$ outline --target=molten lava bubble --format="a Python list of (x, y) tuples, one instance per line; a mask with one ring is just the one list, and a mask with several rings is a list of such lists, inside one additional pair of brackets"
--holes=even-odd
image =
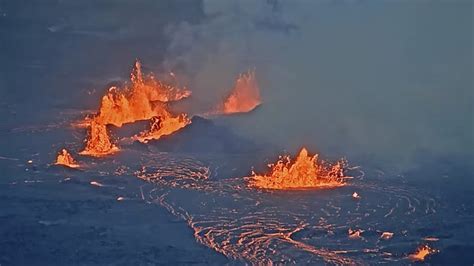
[(111, 87), (106, 94), (102, 98), (100, 108), (97, 116), (95, 120), (100, 123), (106, 125), (111, 124), (120, 127), (126, 123), (130, 123), (141, 120), (148, 120), (155, 116), (169, 115), (166, 105), (159, 103), (177, 101), (190, 96), (191, 92), (185, 89), (179, 89), (155, 79), (151, 74), (146, 77), (142, 74), (140, 61), (136, 61), (134, 68), (131, 74), (131, 84), (123, 89), (115, 87)]
[(293, 163), (289, 156), (282, 157), (274, 164), (269, 165), (270, 171), (268, 174), (260, 175), (253, 172), (251, 177), (249, 179), (249, 186), (257, 188), (268, 189), (297, 189), (320, 188), (331, 188), (343, 186), (345, 185), (344, 169), (346, 162), (342, 160), (334, 164), (327, 164), (322, 161), (318, 161), (318, 155), (310, 156), (305, 148), (303, 148)]
[(422, 245), (417, 249), (415, 253), (409, 255), (408, 258), (412, 260), (413, 261), (424, 261), (428, 255), (433, 254), (438, 252), (438, 250), (431, 248), (427, 245)]
[(106, 155), (113, 153), (119, 150), (116, 146), (111, 143), (110, 139), (108, 134), (106, 125), (99, 123), (94, 120), (91, 120), (89, 135), (86, 141), (86, 146), (80, 154), (100, 157)]
[(217, 112), (227, 114), (249, 112), (256, 108), (257, 106), (261, 104), (260, 92), (259, 87), (257, 83), (254, 71), (249, 71), (240, 75), (235, 84), (234, 87), (230, 93), (225, 99), (223, 103), (217, 108)]
[(168, 115), (164, 116), (154, 117), (152, 119), (150, 130), (142, 132), (138, 135), (132, 138), (141, 142), (146, 143), (150, 140), (154, 139), (157, 140), (161, 138), (162, 136), (169, 135), (191, 123), (191, 121), (186, 114), (181, 114), (175, 117), (173, 117)]
[(58, 155), (56, 160), (55, 165), (61, 165), (72, 168), (78, 168), (80, 167), (69, 152), (65, 149), (62, 149), (60, 153)]

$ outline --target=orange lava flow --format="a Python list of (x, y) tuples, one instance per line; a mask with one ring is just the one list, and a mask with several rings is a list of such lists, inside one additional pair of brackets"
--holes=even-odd
[(234, 87), (230, 93), (225, 99), (223, 103), (217, 108), (217, 112), (227, 114), (240, 113), (249, 112), (256, 108), (257, 106), (261, 104), (260, 91), (255, 75), (255, 71), (248, 71), (248, 72), (241, 74), (236, 81)]
[(142, 120), (147, 120), (157, 116), (169, 116), (169, 112), (163, 103), (177, 101), (190, 96), (191, 92), (185, 89), (180, 89), (167, 85), (156, 79), (151, 75), (145, 77), (142, 73), (140, 61), (136, 61), (131, 76), (131, 85), (121, 90), (115, 87), (111, 87), (106, 94), (103, 96), (98, 114), (95, 119), (102, 124), (111, 124), (120, 127), (124, 124)]
[(181, 114), (175, 117), (169, 116), (160, 116), (152, 118), (150, 130), (142, 132), (138, 135), (134, 136), (133, 139), (137, 140), (143, 143), (147, 143), (150, 140), (159, 140), (162, 136), (169, 135), (177, 131), (182, 128), (191, 123), (191, 121), (186, 114)]
[(427, 245), (421, 245), (415, 252), (415, 253), (409, 255), (408, 258), (412, 260), (413, 261), (424, 261), (428, 255), (436, 253), (438, 252), (438, 250), (431, 248)]
[(62, 149), (60, 153), (58, 155), (56, 160), (55, 165), (61, 165), (72, 168), (77, 168), (81, 167), (79, 165), (72, 156), (66, 149)]
[(86, 145), (83, 151), (79, 154), (99, 157), (114, 153), (118, 151), (118, 147), (113, 144), (112, 143), (108, 134), (106, 125), (96, 122), (95, 119), (91, 121), (89, 135), (86, 141)]
[(334, 164), (326, 164), (322, 161), (318, 161), (318, 155), (310, 156), (305, 148), (302, 149), (293, 163), (289, 156), (280, 157), (277, 163), (269, 165), (270, 171), (268, 174), (260, 175), (253, 172), (249, 180), (249, 187), (265, 189), (299, 189), (322, 188), (332, 188), (344, 186), (346, 177), (344, 175), (345, 161), (340, 161)]

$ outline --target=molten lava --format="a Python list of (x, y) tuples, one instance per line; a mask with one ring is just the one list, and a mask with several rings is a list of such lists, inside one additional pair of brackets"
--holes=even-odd
[(108, 134), (106, 125), (96, 122), (95, 119), (91, 121), (89, 135), (86, 141), (86, 146), (80, 154), (94, 156), (98, 157), (110, 154), (120, 150), (111, 142)]
[(174, 115), (169, 111), (166, 103), (183, 99), (190, 96), (191, 92), (185, 89), (179, 89), (155, 79), (153, 75), (144, 76), (142, 70), (140, 62), (136, 61), (131, 74), (130, 84), (123, 89), (112, 86), (102, 98), (100, 107), (98, 113), (94, 116), (87, 119), (83, 125), (89, 125), (90, 129), (90, 133), (84, 150), (80, 154), (96, 156), (103, 156), (118, 151), (117, 147), (111, 143), (107, 130), (107, 125), (113, 125), (120, 128), (123, 124), (144, 120), (152, 119), (152, 125), (150, 130), (142, 133), (134, 138), (140, 141), (146, 142), (151, 139), (158, 139), (164, 135), (169, 135), (192, 122), (185, 114)]
[(431, 248), (427, 245), (423, 245), (419, 247), (415, 253), (409, 255), (408, 258), (412, 260), (413, 261), (424, 261), (428, 255), (438, 252), (438, 250)]
[(175, 117), (167, 116), (152, 117), (150, 130), (142, 132), (138, 135), (132, 138), (141, 142), (146, 143), (150, 140), (154, 139), (157, 140), (163, 136), (172, 134), (172, 133), (177, 131), (182, 128), (191, 123), (191, 121), (186, 114), (181, 114)]
[(170, 85), (167, 85), (156, 79), (151, 75), (144, 77), (142, 73), (140, 61), (136, 61), (134, 68), (131, 74), (131, 85), (121, 90), (115, 87), (111, 87), (102, 99), (100, 108), (95, 121), (105, 125), (110, 124), (120, 127), (126, 123), (130, 123), (141, 120), (147, 120), (157, 116), (169, 116), (169, 112), (166, 105), (162, 103), (177, 101), (190, 96), (191, 92), (189, 90), (176, 88)]
[(60, 165), (72, 168), (78, 168), (80, 167), (78, 163), (76, 162), (72, 156), (66, 149), (62, 149), (60, 153), (58, 155), (56, 160), (55, 165)]
[(322, 161), (318, 161), (318, 155), (310, 156), (305, 148), (303, 148), (293, 163), (289, 156), (281, 157), (276, 164), (269, 165), (270, 173), (262, 175), (257, 174), (253, 172), (249, 180), (249, 185), (252, 187), (266, 189), (296, 189), (319, 188), (332, 188), (344, 186), (346, 178), (344, 174), (345, 161), (340, 161), (334, 164), (327, 164)]
[(260, 91), (259, 87), (257, 83), (254, 71), (249, 71), (240, 75), (235, 84), (234, 87), (230, 93), (225, 99), (223, 103), (217, 108), (217, 113), (231, 114), (234, 113), (250, 112), (251, 111), (261, 104)]

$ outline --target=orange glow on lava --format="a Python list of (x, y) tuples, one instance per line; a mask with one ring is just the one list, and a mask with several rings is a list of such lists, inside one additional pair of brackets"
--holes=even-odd
[(123, 89), (119, 89), (115, 87), (111, 87), (106, 94), (103, 96), (97, 117), (94, 119), (98, 122), (105, 125), (110, 124), (120, 127), (124, 124), (142, 120), (147, 120), (157, 116), (169, 116), (169, 112), (165, 103), (179, 100), (191, 96), (191, 91), (184, 89), (179, 89), (155, 79), (152, 74), (145, 77), (142, 73), (140, 61), (136, 61), (131, 76), (131, 84)]
[(234, 87), (230, 93), (225, 99), (223, 103), (218, 107), (217, 113), (222, 113), (227, 114), (249, 112), (256, 108), (257, 106), (261, 104), (260, 91), (255, 75), (255, 71), (250, 71), (241, 74), (236, 81)]
[(327, 164), (322, 161), (318, 161), (318, 155), (310, 156), (305, 148), (302, 148), (299, 154), (293, 162), (289, 156), (280, 157), (276, 164), (269, 164), (270, 172), (267, 174), (260, 175), (253, 172), (249, 180), (249, 186), (257, 188), (268, 189), (298, 189), (321, 188), (331, 188), (340, 187), (345, 185), (345, 178), (344, 173), (345, 161), (342, 160), (334, 164)]
[(152, 118), (151, 123), (150, 130), (142, 132), (138, 135), (137, 135), (132, 138), (141, 142), (146, 143), (150, 140), (159, 140), (162, 136), (169, 135), (177, 131), (182, 128), (191, 123), (191, 121), (186, 114), (181, 114), (175, 117), (173, 117), (168, 115), (164, 116), (154, 117)]
[(98, 157), (107, 155), (118, 151), (119, 149), (111, 142), (108, 134), (106, 125), (96, 122), (95, 119), (91, 121), (90, 126), (89, 135), (86, 141), (86, 145), (84, 149), (80, 154), (94, 156)]
[(438, 250), (431, 248), (427, 245), (421, 245), (415, 252), (415, 253), (409, 255), (408, 258), (412, 260), (413, 261), (423, 261), (427, 258), (426, 257), (430, 255), (438, 252)]
[(79, 165), (72, 156), (66, 149), (62, 149), (60, 153), (57, 155), (57, 159), (56, 160), (55, 165), (60, 165), (72, 168), (77, 168), (81, 167)]
[(136, 61), (132, 71), (129, 85), (122, 89), (112, 86), (102, 98), (100, 107), (98, 113), (91, 118), (86, 119), (81, 125), (89, 125), (90, 129), (90, 133), (86, 143), (86, 147), (80, 154), (95, 156), (102, 156), (113, 153), (120, 149), (111, 143), (107, 130), (107, 125), (113, 125), (117, 127), (122, 127), (122, 125), (142, 120), (152, 119), (151, 129), (140, 134), (132, 138), (142, 142), (146, 142), (151, 139), (158, 139), (162, 136), (171, 134), (176, 131), (191, 123), (191, 121), (186, 114), (173, 115), (169, 110), (167, 102), (177, 101), (190, 96), (191, 92), (185, 89), (179, 89), (155, 79), (153, 75), (144, 76), (140, 62)]

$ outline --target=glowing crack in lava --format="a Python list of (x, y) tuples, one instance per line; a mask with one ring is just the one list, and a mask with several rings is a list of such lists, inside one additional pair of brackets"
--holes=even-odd
[(249, 187), (265, 189), (296, 189), (319, 188), (332, 188), (344, 186), (346, 177), (344, 175), (344, 169), (346, 162), (342, 160), (334, 164), (327, 164), (322, 161), (318, 161), (318, 155), (310, 156), (305, 148), (303, 147), (293, 163), (289, 156), (280, 157), (276, 164), (269, 164), (270, 174), (260, 175), (253, 172), (249, 180)]
[(408, 258), (413, 261), (424, 261), (426, 257), (430, 255), (438, 252), (438, 250), (432, 248), (427, 245), (421, 245), (415, 252), (415, 253), (409, 255)]
[(162, 136), (169, 135), (191, 123), (191, 121), (186, 114), (181, 114), (175, 117), (167, 115), (157, 117), (153, 117), (151, 123), (150, 130), (142, 132), (138, 135), (134, 136), (133, 139), (137, 140), (143, 143), (147, 143), (148, 141), (153, 139), (157, 140), (161, 138)]
[[(212, 178), (215, 173), (212, 167), (194, 158), (181, 155), (165, 154), (150, 154), (143, 160), (141, 169), (133, 173), (139, 178), (156, 184), (148, 194), (142, 195), (143, 199), (147, 198), (161, 205), (172, 214), (186, 221), (194, 232), (194, 236), (198, 242), (232, 259), (252, 265), (266, 265), (295, 263), (299, 261), (303, 261), (308, 263), (325, 261), (329, 264), (346, 265), (353, 265), (354, 261), (329, 248), (323, 247), (310, 243), (301, 239), (300, 234), (306, 234), (309, 227), (314, 226), (318, 223), (308, 221), (302, 216), (315, 215), (306, 209), (299, 214), (297, 209), (309, 207), (304, 204), (299, 204), (294, 208), (280, 207), (288, 201), (265, 196), (245, 187), (242, 178), (234, 178), (217, 180)], [(320, 204), (321, 200), (313, 203)]]
[(79, 165), (72, 156), (66, 149), (62, 149), (59, 153), (56, 160), (55, 165), (60, 165), (72, 168), (77, 168), (81, 167)]
[(121, 90), (115, 87), (111, 87), (102, 99), (98, 114), (94, 119), (101, 124), (111, 124), (120, 127), (126, 123), (130, 123), (141, 120), (148, 120), (155, 116), (172, 117), (165, 104), (167, 102), (177, 101), (190, 96), (191, 92), (185, 89), (179, 89), (155, 79), (151, 74), (146, 77), (142, 74), (140, 61), (136, 61), (131, 76), (131, 85)]
[(261, 104), (260, 91), (255, 75), (255, 71), (248, 71), (248, 72), (241, 74), (236, 81), (234, 87), (230, 93), (225, 99), (223, 103), (217, 108), (217, 113), (221, 113), (228, 114), (249, 112), (256, 108), (257, 106)]
[[(399, 179), (379, 178), (373, 180), (363, 177), (378, 174), (379, 170), (357, 171), (351, 167), (345, 167), (354, 176), (350, 183), (351, 188), (336, 189), (322, 193), (318, 190), (296, 191), (285, 191), (281, 193), (265, 193), (248, 186), (248, 180), (235, 175), (235, 167), (250, 164), (255, 158), (249, 158), (249, 154), (224, 156), (220, 154), (205, 155), (149, 152), (141, 156), (140, 163), (124, 172), (154, 184), (140, 189), (142, 199), (148, 203), (152, 202), (161, 205), (173, 215), (186, 222), (191, 229), (197, 242), (226, 256), (237, 264), (264, 265), (281, 264), (342, 265), (405, 264), (410, 263), (409, 254), (414, 253), (412, 258), (424, 257), (424, 261), (430, 260), (430, 256), (419, 256), (427, 253), (424, 247), (420, 252), (413, 250), (413, 235), (417, 235), (420, 229), (437, 223), (435, 217), (455, 217), (456, 210), (450, 206), (443, 206), (437, 198), (416, 187), (403, 183)], [(354, 187), (363, 197), (355, 202), (348, 192), (352, 192)]]
[(88, 155), (97, 157), (104, 156), (116, 152), (120, 149), (112, 143), (108, 134), (106, 125), (96, 122), (95, 119), (91, 121), (90, 126), (89, 135), (86, 141), (86, 145), (83, 151), (79, 153), (83, 155)]

